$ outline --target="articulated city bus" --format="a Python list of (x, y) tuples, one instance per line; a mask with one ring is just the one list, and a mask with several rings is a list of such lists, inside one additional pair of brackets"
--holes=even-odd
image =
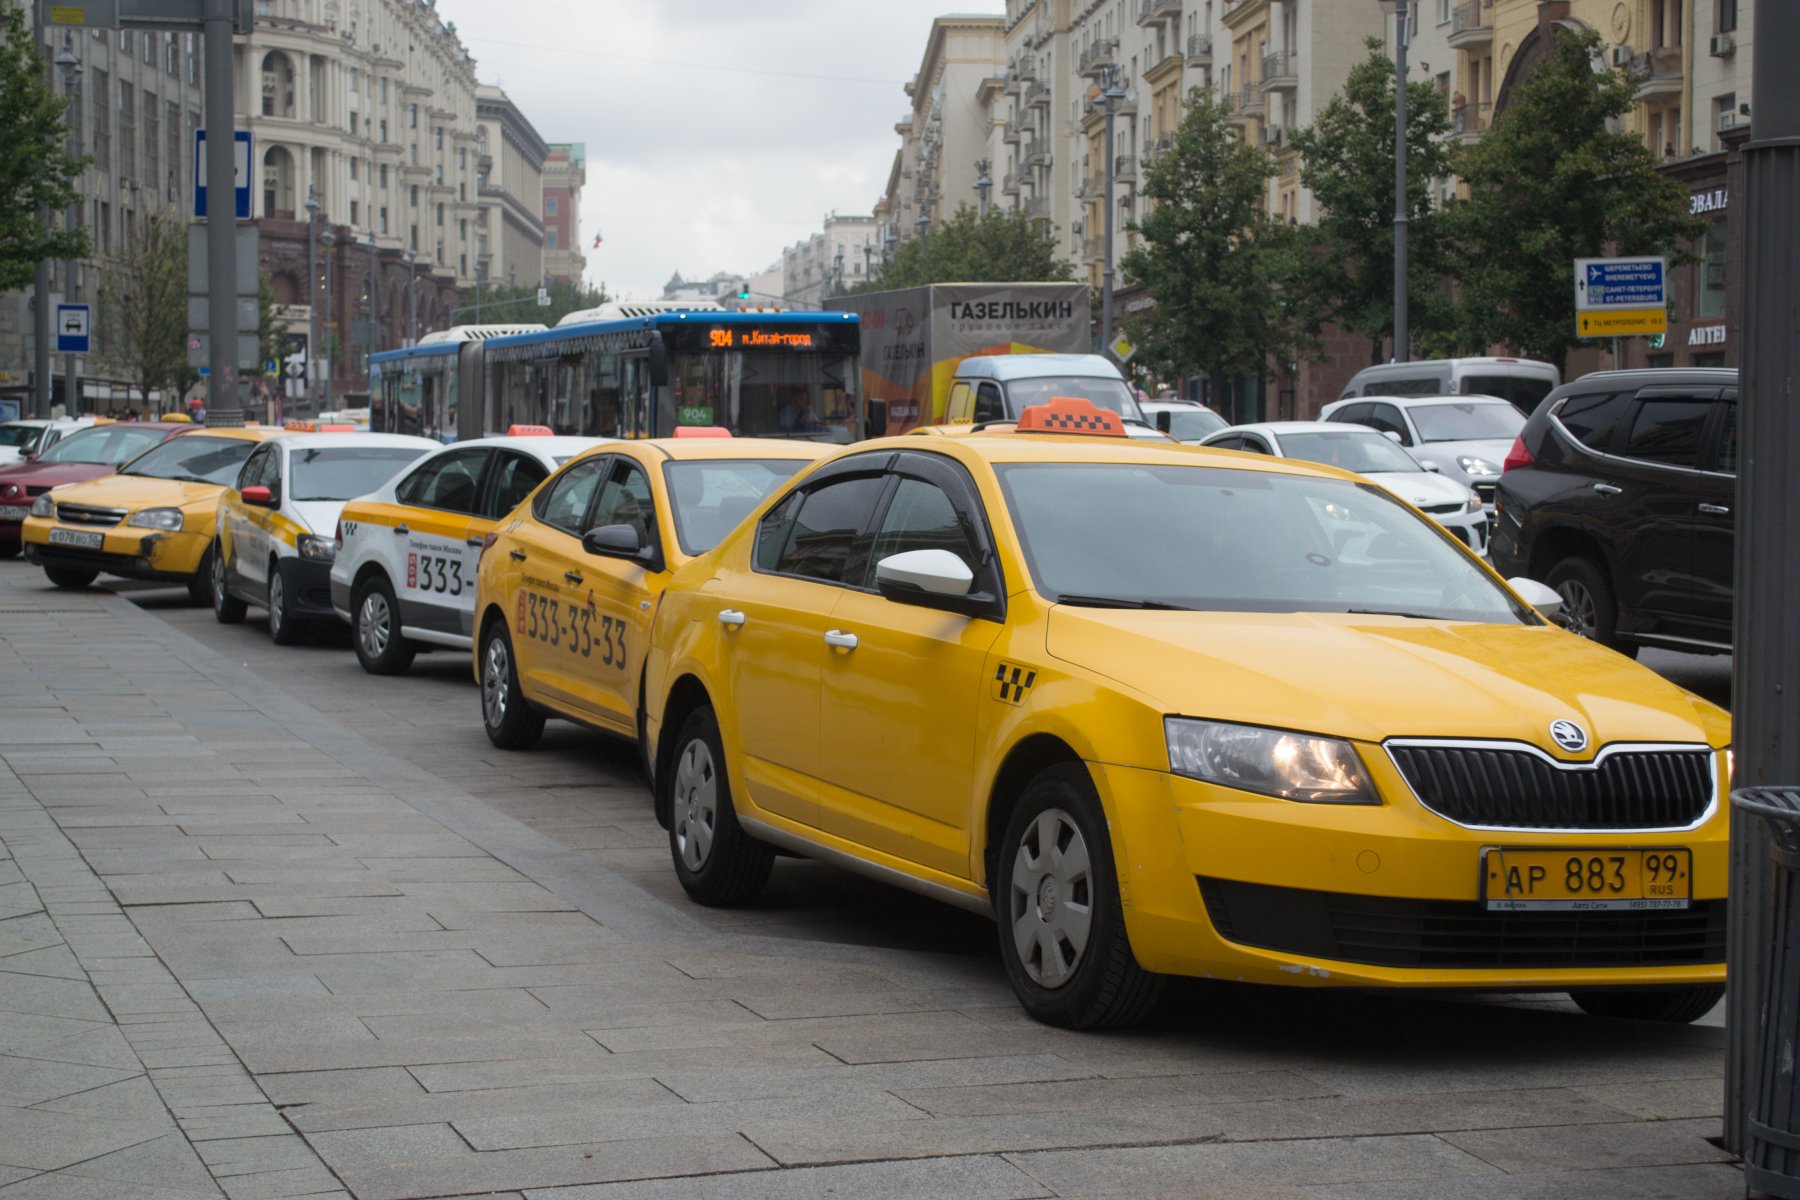
[(496, 433), (516, 424), (547, 426), (562, 434), (639, 438), (669, 436), (678, 425), (723, 426), (738, 435), (848, 442), (870, 435), (869, 415), (860, 390), (860, 319), (851, 313), (735, 311), (660, 303), (616, 303), (566, 316), (554, 329), (535, 326), (462, 327), (429, 335), (416, 346), (371, 355), (371, 429), (461, 440)]

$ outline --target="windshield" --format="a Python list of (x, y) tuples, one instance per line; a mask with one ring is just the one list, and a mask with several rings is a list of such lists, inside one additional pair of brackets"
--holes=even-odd
[(258, 442), (246, 439), (184, 435), (175, 437), (143, 454), (123, 469), (121, 474), (223, 485), (230, 485)]
[(995, 466), (1037, 590), (1051, 601), (1109, 607), (1166, 607), (1214, 611), (1395, 613), (1437, 619), (1527, 624), (1526, 612), (1433, 524), (1370, 483), (1201, 466), (1154, 466), (1108, 463), (1012, 463)]
[(737, 526), (767, 495), (806, 464), (806, 460), (729, 460), (665, 462), (665, 477), (673, 507), (677, 537), (683, 552), (691, 556), (706, 552)]
[(1084, 398), (1098, 407), (1110, 410), (1132, 421), (1148, 423), (1135, 398), (1122, 380), (1095, 376), (1062, 376), (1016, 379), (1006, 382), (1010, 415), (1015, 418), (1027, 408), (1061, 397)]
[(296, 501), (347, 500), (364, 495), (378, 488), (405, 466), (431, 450), (430, 446), (350, 446), (346, 447), (313, 447), (295, 451), (291, 456), (292, 484), (289, 498)]
[(1197, 441), (1228, 426), (1223, 417), (1209, 409), (1195, 407), (1159, 411), (1153, 416), (1156, 426), (1181, 441)]
[(1413, 405), (1409, 410), (1422, 442), (1486, 440), (1513, 440), (1525, 425), (1525, 416), (1509, 403), (1488, 401)]
[(1424, 469), (1408, 453), (1382, 434), (1372, 430), (1350, 429), (1279, 433), (1279, 442), (1284, 456), (1335, 467), (1360, 474), (1411, 472), (1420, 472)]
[(28, 451), (42, 433), (43, 427), (31, 425), (9, 423), (0, 426), (0, 447), (14, 448), (24, 452)]
[(61, 440), (40, 456), (39, 461), (45, 463), (75, 463), (113, 465), (127, 461), (168, 436), (168, 430), (154, 425), (119, 424), (78, 431)]

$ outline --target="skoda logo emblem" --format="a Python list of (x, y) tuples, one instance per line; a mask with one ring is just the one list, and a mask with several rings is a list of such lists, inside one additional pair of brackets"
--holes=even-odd
[(1576, 752), (1584, 749), (1588, 742), (1587, 734), (1579, 725), (1572, 721), (1560, 718), (1549, 725), (1549, 733), (1558, 746), (1567, 751)]

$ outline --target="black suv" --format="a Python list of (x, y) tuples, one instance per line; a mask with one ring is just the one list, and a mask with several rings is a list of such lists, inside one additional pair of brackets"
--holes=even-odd
[(1737, 458), (1737, 371), (1728, 369), (1666, 368), (1592, 373), (1551, 392), (1530, 417), (1508, 457), (1498, 487), (1490, 554), (1501, 574), (1543, 580), (1564, 596), (1564, 621), (1571, 629), (1631, 656), (1643, 644), (1701, 653), (1730, 652), (1732, 627), (1735, 475)]

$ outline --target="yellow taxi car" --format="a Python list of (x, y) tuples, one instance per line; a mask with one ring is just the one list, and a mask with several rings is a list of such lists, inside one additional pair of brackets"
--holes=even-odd
[(195, 604), (208, 604), (212, 597), (212, 558), (218, 502), (258, 444), (279, 431), (266, 428), (193, 428), (165, 439), (109, 476), (57, 488), (36, 499), (21, 532), (27, 558), (43, 566), (51, 583), (67, 588), (87, 587), (100, 573), (185, 584)]
[(1529, 579), (1504, 582), (1430, 519), (1354, 475), (1292, 460), (1130, 440), (1099, 409), (1060, 401), (1022, 414), (1018, 433), (882, 439), (844, 448), (783, 488), (716, 548), (676, 573), (657, 606), (647, 664), (645, 738), (655, 755), (654, 796), (681, 886), (703, 905), (744, 904), (765, 884), (776, 849), (833, 862), (997, 918), (1004, 967), (1023, 1007), (1042, 1021), (1079, 1028), (1130, 1022), (1150, 1010), (1165, 974), (1299, 985), (1561, 991), (1591, 1013), (1691, 1021), (1717, 1002), (1725, 975), (1727, 716), (1721, 709), (1550, 622), (1556, 594)]
[(602, 731), (638, 739), (641, 727), (643, 659), (652, 607), (673, 570), (710, 548), (779, 485), (831, 447), (803, 440), (733, 439), (722, 430), (684, 428), (673, 438), (605, 443), (564, 465), (486, 539), (477, 568), (474, 664), (487, 736), (501, 749), (526, 749), (536, 744), (548, 715), (560, 716)]

